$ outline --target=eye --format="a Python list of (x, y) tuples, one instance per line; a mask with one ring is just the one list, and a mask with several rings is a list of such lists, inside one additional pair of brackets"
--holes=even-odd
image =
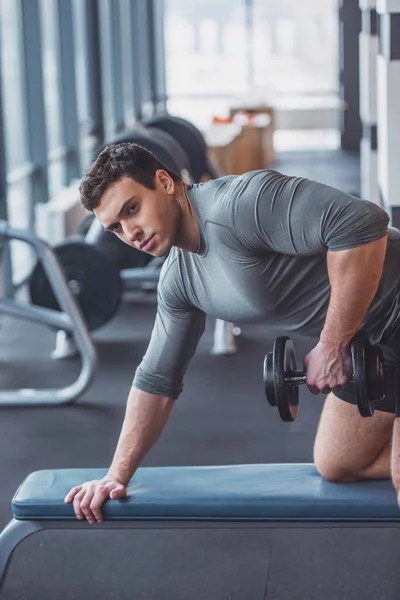
[(127, 214), (132, 214), (136, 211), (137, 205), (137, 204), (133, 203), (135, 204), (130, 205), (127, 210)]

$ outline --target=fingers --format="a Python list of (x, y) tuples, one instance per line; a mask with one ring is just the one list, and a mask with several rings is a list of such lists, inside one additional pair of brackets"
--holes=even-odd
[(94, 519), (101, 523), (103, 519), (101, 508), (107, 498), (114, 499), (120, 496), (113, 495), (116, 489), (120, 487), (123, 488), (123, 486), (118, 486), (113, 482), (105, 482), (105, 483), (96, 487), (94, 494), (89, 507)]
[(322, 393), (329, 393), (331, 390), (329, 386), (327, 384), (326, 378), (322, 378), (318, 380), (312, 377), (308, 374), (306, 380), (307, 386), (312, 393), (316, 395)]
[(304, 369), (306, 372), (306, 378), (307, 386), (313, 394), (336, 392), (340, 391), (348, 382), (349, 377), (351, 373), (351, 358), (347, 351), (344, 353), (336, 348), (332, 348), (320, 341), (314, 349), (304, 357), (303, 361)]
[(309, 384), (307, 381), (307, 385), (309, 389), (312, 393), (316, 395), (320, 393), (320, 389), (315, 385), (313, 384)]
[(75, 496), (82, 488), (82, 486), (77, 486), (73, 488), (72, 488), (68, 494), (66, 496), (64, 500), (65, 503), (69, 503), (73, 500)]
[(325, 394), (329, 394), (332, 390), (333, 392), (333, 388), (329, 387), (330, 386), (325, 386), (321, 391), (321, 393)]
[(90, 485), (86, 492), (81, 499), (80, 504), (80, 509), (83, 514), (88, 522), (92, 524), (96, 521), (95, 517), (91, 508), (92, 503), (95, 492), (95, 485)]
[(91, 524), (96, 522), (103, 523), (103, 517), (101, 507), (108, 498), (115, 499), (122, 497), (126, 495), (126, 489), (122, 484), (117, 484), (113, 481), (93, 481), (73, 488), (67, 495), (64, 500), (67, 504), (73, 500), (73, 506), (76, 517), (80, 520), (86, 519)]
[(81, 488), (81, 489), (75, 496), (73, 501), (73, 505), (74, 511), (78, 519), (81, 520), (85, 517), (81, 509), (81, 501), (85, 495), (85, 490)]
[(311, 392), (316, 395), (321, 393), (324, 394), (328, 394), (333, 391), (340, 391), (341, 387), (336, 385), (332, 386), (328, 385), (325, 383), (319, 383), (309, 384), (307, 383), (308, 386)]
[(115, 487), (110, 493), (110, 499), (117, 499), (126, 496), (126, 488), (121, 484), (116, 486)]
[(325, 381), (313, 382), (308, 382), (307, 380), (307, 385), (310, 390), (313, 394), (320, 394), (318, 393), (328, 394), (331, 392), (338, 392), (342, 390), (346, 383), (338, 383), (333, 380), (333, 381), (328, 384), (325, 379)]
[(331, 391), (334, 392), (340, 392), (343, 388), (343, 386), (341, 385), (337, 385), (334, 387), (332, 387)]

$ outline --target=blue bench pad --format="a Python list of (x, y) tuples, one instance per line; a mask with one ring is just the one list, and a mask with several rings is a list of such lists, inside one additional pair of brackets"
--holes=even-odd
[[(107, 500), (103, 507), (103, 514), (106, 519), (149, 519), (153, 520), (166, 519), (190, 520), (205, 519), (232, 520), (295, 521), (315, 521), (334, 520), (344, 521), (383, 520), (400, 521), (400, 510), (397, 505), (395, 492), (389, 480), (345, 484), (329, 483), (321, 478), (312, 464), (256, 464), (244, 465), (191, 467), (146, 467), (138, 469), (128, 487), (128, 495), (124, 500)], [(24, 480), (15, 495), (12, 503), (14, 518), (19, 519), (76, 519), (72, 504), (64, 504), (64, 498), (71, 488), (84, 482), (103, 477), (108, 469), (62, 469), (36, 471)]]

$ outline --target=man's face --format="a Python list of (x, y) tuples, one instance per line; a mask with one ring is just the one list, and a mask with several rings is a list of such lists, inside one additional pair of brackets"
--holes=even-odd
[(114, 233), (125, 243), (154, 256), (164, 256), (174, 244), (179, 228), (181, 215), (179, 206), (175, 199), (175, 184), (165, 171), (157, 170), (155, 177), (155, 189), (148, 189), (131, 178), (125, 177), (113, 183), (102, 196), (99, 206), (93, 211), (104, 228)]

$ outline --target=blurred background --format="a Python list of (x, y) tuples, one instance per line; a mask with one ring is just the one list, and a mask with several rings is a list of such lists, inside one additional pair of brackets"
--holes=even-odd
[[(274, 107), (277, 113), (276, 129), (280, 132), (273, 136), (276, 149), (308, 147), (335, 148), (339, 145), (340, 116), (341, 108), (339, 84), (339, 25), (337, 0), (307, 0), (301, 4), (288, 0), (251, 1), (234, 0), (185, 2), (177, 0), (165, 0), (165, 48), (168, 106), (171, 111), (196, 121), (199, 126), (206, 127), (215, 114), (225, 115), (242, 95), (244, 102), (266, 103)], [(304, 120), (304, 110), (315, 113)], [(308, 135), (299, 135), (299, 130), (306, 129)]]
[[(44, 224), (45, 204), (60, 196), (60, 192), (82, 176), (101, 144), (124, 134), (144, 119), (165, 111), (189, 120), (203, 132), (209, 145), (217, 145), (216, 154), (227, 172), (269, 167), (282, 152), (292, 151), (345, 149), (359, 152), (361, 133), (358, 102), (358, 39), (362, 14), (356, 3), (349, 0), (347, 11), (341, 10), (337, 0), (305, 0), (301, 3), (290, 0), (18, 0), (2, 0), (0, 10), (1, 85), (3, 128), (0, 150), (5, 163), (1, 212), (13, 226), (30, 229), (55, 243)], [(271, 148), (266, 160), (233, 167), (226, 162), (228, 140), (233, 138), (238, 129), (216, 127), (212, 119), (222, 121), (238, 109), (254, 109), (269, 116), (267, 121), (258, 120), (259, 129), (264, 124), (263, 144)], [(18, 282), (29, 269), (29, 249), (13, 250), (14, 279)], [(346, 29), (353, 30), (347, 78), (341, 78), (340, 54)], [(236, 128), (245, 123), (236, 118)], [(344, 114), (348, 115), (351, 123), (346, 124)]]
[[(272, 168), (287, 174), (311, 178), (380, 205), (389, 213), (392, 225), (399, 226), (400, 54), (400, 0), (86, 0), (0, 0), (0, 531), (11, 518), (11, 500), (19, 484), (30, 472), (42, 469), (108, 467), (116, 445), (134, 372), (146, 350), (156, 311), (156, 289), (160, 266), (104, 231), (81, 206), (79, 181), (103, 145), (124, 140), (142, 143), (187, 182), (196, 183), (220, 176)], [(94, 599), (281, 600), (398, 599), (398, 531), (376, 529), (250, 530), (152, 530), (105, 532), (44, 531), (23, 541), (14, 552), (0, 600)], [(143, 466), (312, 462), (314, 437), (324, 399), (301, 386), (299, 419), (285, 424), (265, 399), (262, 369), (265, 354), (272, 349), (275, 334), (270, 323), (235, 324), (210, 319), (186, 375), (184, 390), (159, 441), (144, 459)], [(316, 340), (294, 337), (298, 363)], [(49, 288), (41, 263), (56, 277)], [(57, 256), (62, 275), (50, 259)]]

